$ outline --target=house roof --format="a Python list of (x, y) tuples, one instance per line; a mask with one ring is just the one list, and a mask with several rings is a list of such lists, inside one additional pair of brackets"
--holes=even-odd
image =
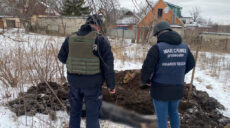
[(191, 17), (180, 17), (183, 18), (193, 18)]
[(176, 25), (169, 25), (173, 28), (182, 28), (184, 26)]
[(179, 6), (168, 2), (164, 1), (168, 6), (171, 6), (182, 9), (183, 8)]
[(225, 33), (213, 32), (204, 32), (200, 34), (205, 34), (218, 35), (225, 35), (230, 36), (230, 33)]
[(0, 15), (0, 18), (13, 18), (13, 16)]
[(210, 28), (210, 26), (208, 25), (203, 24), (199, 24), (195, 22), (192, 24), (185, 24), (184, 27), (192, 27), (205, 28)]
[(132, 12), (130, 11), (129, 11), (123, 16), (121, 17), (123, 18), (118, 19), (116, 23), (116, 24), (129, 25), (135, 24), (141, 19), (139, 17)]
[(133, 16), (128, 16), (130, 17), (124, 17), (121, 19), (117, 20), (116, 24), (136, 24), (137, 22), (137, 18)]

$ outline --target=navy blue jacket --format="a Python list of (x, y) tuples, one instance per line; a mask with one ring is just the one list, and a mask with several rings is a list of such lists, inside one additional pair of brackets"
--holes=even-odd
[[(188, 46), (184, 43), (182, 43), (178, 45), (174, 45), (163, 42), (162, 42), (155, 44), (158, 46), (159, 54), (159, 58), (160, 58), (153, 74), (154, 74), (152, 80), (153, 83), (158, 83), (170, 85), (175, 86), (183, 86), (184, 84), (184, 79), (186, 66), (186, 62), (188, 53)], [(157, 85), (159, 84), (154, 84)]]
[[(100, 58), (101, 73), (93, 75), (86, 75), (72, 74), (68, 72), (67, 73), (67, 78), (70, 85), (75, 87), (76, 88), (86, 88), (90, 89), (91, 88), (97, 88), (101, 86), (105, 80), (107, 84), (107, 87), (111, 90), (115, 88), (115, 82), (114, 63), (114, 59), (108, 39), (103, 36), (99, 34), (95, 41), (95, 43), (97, 46), (97, 50), (91, 51), (95, 54), (94, 55)], [(69, 50), (68, 43), (68, 41), (69, 37), (67, 37), (62, 45), (58, 55), (59, 60), (64, 64), (66, 64), (67, 59)], [(84, 36), (88, 34), (89, 32), (93, 31), (91, 27), (89, 25), (85, 24), (84, 26), (83, 24), (76, 34), (79, 36)]]
[[(174, 85), (173, 81), (174, 80), (163, 83), (154, 81), (155, 74), (154, 73), (159, 69), (155, 69), (158, 67), (160, 57), (159, 54), (159, 49), (158, 45), (153, 45), (149, 51), (142, 67), (141, 73), (142, 82), (145, 83), (152, 83), (151, 90), (151, 95), (154, 99), (161, 100), (169, 101), (170, 100), (177, 100), (182, 98), (184, 94), (184, 91), (183, 86), (175, 86), (175, 83)], [(174, 31), (167, 31), (169, 32), (162, 33), (158, 38), (157, 43), (163, 42), (168, 43), (168, 44), (177, 46), (181, 44), (182, 42), (181, 36), (177, 33)], [(194, 57), (193, 56), (191, 52), (188, 47), (185, 69), (184, 74), (188, 73), (195, 65)]]

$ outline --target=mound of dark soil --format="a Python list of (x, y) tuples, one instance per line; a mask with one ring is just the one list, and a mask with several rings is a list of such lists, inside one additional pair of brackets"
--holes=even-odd
[[(179, 110), (181, 119), (181, 124), (183, 128), (211, 128), (215, 127), (218, 128), (222, 128), (228, 123), (230, 123), (230, 119), (223, 116), (217, 109), (224, 109), (224, 107), (214, 99), (208, 96), (207, 92), (197, 91), (194, 86), (190, 102), (187, 102), (187, 97), (189, 85), (185, 85), (185, 97), (181, 101), (179, 106)], [(154, 114), (154, 110), (149, 92), (149, 88), (144, 89), (140, 89), (141, 84), (140, 79), (140, 71), (136, 70), (131, 71), (126, 71), (120, 72), (116, 74), (116, 85), (117, 93), (114, 95), (110, 95), (107, 90), (105, 85), (103, 88), (103, 100), (109, 102), (113, 103), (126, 109), (134, 111), (145, 115)], [(26, 93), (20, 93), (18, 98), (8, 103), (11, 110), (17, 114), (17, 116), (24, 115), (34, 115), (37, 113), (49, 114), (55, 111), (59, 110), (63, 110), (62, 106), (59, 103), (48, 87), (44, 82), (35, 87), (31, 87)], [(60, 85), (56, 84), (58, 83), (49, 82), (49, 84), (53, 89), (62, 102), (68, 107), (68, 98), (67, 100), (69, 84)]]
[[(187, 101), (189, 86), (187, 83), (184, 87), (184, 92), (185, 96), (180, 102), (179, 109), (181, 120), (181, 124), (183, 128), (211, 128), (215, 127), (219, 128), (223, 128), (226, 124), (230, 123), (230, 119), (223, 116), (217, 109), (223, 110), (224, 108), (216, 99), (209, 97), (207, 93), (202, 91), (197, 91), (193, 85), (192, 95), (189, 101)], [(153, 114), (154, 112), (152, 103), (149, 92), (149, 88), (145, 89), (140, 89), (141, 84), (140, 79), (140, 71), (125, 71), (119, 73), (116, 78), (117, 84), (117, 94), (111, 97), (108, 92), (104, 92), (104, 97), (103, 97), (105, 101), (112, 102), (129, 110), (133, 110), (139, 113), (144, 114)]]
[(207, 93), (202, 91), (197, 91), (193, 85), (193, 88), (192, 97), (191, 97), (189, 102), (187, 102), (187, 96), (189, 88), (189, 85), (185, 85), (184, 91), (185, 89), (185, 94), (184, 98), (180, 101), (179, 108), (179, 109), (181, 120), (182, 127), (187, 128), (222, 128), (229, 123), (230, 123), (230, 119), (226, 117), (225, 117), (216, 109), (223, 110), (225, 109), (224, 106), (219, 103), (216, 99), (209, 97)]
[(103, 100), (114, 103), (127, 109), (128, 110), (132, 110), (141, 114), (147, 115), (145, 114), (152, 115), (154, 112), (153, 105), (151, 99), (149, 89), (140, 89), (141, 84), (142, 86), (140, 75), (140, 71), (138, 71), (132, 70), (134, 71), (129, 71), (119, 72), (116, 76), (116, 85), (117, 83), (116, 90), (116, 94), (114, 95), (110, 95), (106, 89), (104, 90), (103, 91)]
[[(17, 116), (26, 115), (34, 115), (37, 113), (48, 114), (53, 111), (63, 110), (63, 108), (59, 103), (46, 84), (47, 83), (41, 83), (36, 86), (37, 87), (33, 86), (31, 88), (30, 87), (26, 93), (20, 93), (17, 99), (14, 100), (9, 102), (8, 105), (9, 105), (11, 110), (16, 113)], [(53, 82), (49, 82), (49, 84), (53, 89), (57, 95), (62, 101), (64, 104), (68, 106), (68, 100), (67, 100), (69, 84), (59, 85), (58, 84)]]

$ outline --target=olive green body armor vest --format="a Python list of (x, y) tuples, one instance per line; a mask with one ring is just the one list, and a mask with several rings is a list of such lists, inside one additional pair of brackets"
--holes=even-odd
[(88, 35), (84, 36), (79, 36), (76, 34), (72, 34), (69, 38), (68, 44), (69, 46), (69, 52), (66, 65), (67, 65), (67, 69), (69, 73), (85, 75), (93, 75), (99, 73), (100, 73), (100, 61), (98, 57), (93, 54), (93, 48), (97, 34), (96, 32), (90, 32)]

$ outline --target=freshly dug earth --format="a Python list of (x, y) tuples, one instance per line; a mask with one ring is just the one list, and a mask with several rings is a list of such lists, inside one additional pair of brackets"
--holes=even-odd
[[(193, 85), (193, 89), (192, 96), (189, 103), (187, 101), (187, 97), (189, 85), (185, 85), (185, 97), (181, 101), (179, 106), (179, 110), (181, 119), (181, 128), (211, 128), (215, 127), (218, 128), (222, 128), (229, 123), (230, 123), (230, 119), (223, 116), (217, 109), (224, 109), (224, 107), (214, 99), (209, 97), (207, 92), (197, 91)], [(114, 95), (110, 95), (107, 90), (105, 84), (103, 87), (103, 100), (109, 102), (113, 103), (126, 109), (134, 111), (144, 115), (149, 115), (154, 114), (154, 110), (149, 92), (149, 88), (144, 89), (140, 89), (141, 84), (140, 75), (140, 71), (136, 70), (126, 71), (120, 72), (116, 74), (116, 84), (117, 93)], [(36, 86), (31, 87), (26, 93), (20, 93), (18, 98), (8, 103), (11, 110), (17, 114), (17, 116), (26, 115), (35, 115), (36, 113), (40, 113), (53, 115), (57, 110), (63, 110), (62, 106), (59, 103), (48, 87), (45, 83), (42, 83)], [(68, 100), (68, 92), (69, 86), (68, 84), (60, 85), (53, 82), (49, 82), (49, 84), (53, 89), (57, 95), (66, 106), (69, 107)]]
[(140, 89), (141, 84), (142, 85), (141, 81), (140, 72), (141, 71), (135, 70), (131, 71), (128, 71), (120, 72), (116, 74), (116, 94), (114, 95), (110, 95), (106, 88), (103, 91), (103, 100), (114, 103), (117, 105), (121, 106), (129, 110), (132, 110), (141, 114), (147, 115), (154, 114), (154, 110), (151, 98), (149, 89)]
[[(26, 115), (32, 116), (36, 114), (36, 113), (49, 114), (53, 112), (54, 111), (63, 110), (63, 108), (61, 105), (52, 93), (46, 84), (47, 83), (41, 83), (36, 86), (37, 87), (33, 86), (31, 88), (30, 87), (26, 93), (19, 93), (19, 94), (18, 98), (14, 100), (9, 102), (8, 104), (11, 110), (16, 113), (17, 116)], [(68, 92), (69, 86), (67, 83), (63, 85), (58, 85), (58, 84), (53, 82), (49, 82), (49, 84), (55, 92), (60, 100), (62, 101), (62, 103), (68, 106), (69, 106), (68, 99), (67, 101), (68, 96)]]

